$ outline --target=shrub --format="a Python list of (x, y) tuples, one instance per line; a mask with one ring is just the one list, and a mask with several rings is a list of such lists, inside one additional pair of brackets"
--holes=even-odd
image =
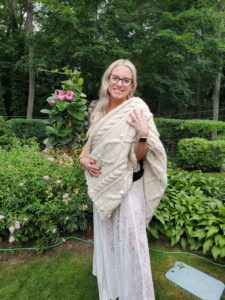
[(222, 168), (225, 161), (225, 141), (208, 141), (204, 139), (200, 138), (193, 138), (191, 139), (183, 139), (179, 141), (178, 146), (177, 161), (178, 165), (184, 169), (191, 170), (198, 169), (204, 171), (214, 171), (212, 170), (218, 171)]
[(26, 139), (35, 138), (40, 145), (43, 145), (43, 141), (46, 137), (45, 129), (46, 125), (44, 124), (43, 120), (37, 119), (10, 119), (10, 120), (6, 122), (5, 129), (8, 135), (14, 134), (16, 137), (22, 140)]
[(162, 141), (168, 153), (172, 153), (172, 154), (176, 153), (177, 144), (180, 139), (186, 138), (199, 137), (207, 139), (211, 139), (211, 133), (216, 130), (218, 134), (225, 134), (225, 122), (221, 121), (203, 120), (187, 120), (173, 119), (159, 118), (155, 118), (156, 124), (161, 136)]
[(79, 147), (81, 140), (81, 136), (86, 129), (87, 125), (87, 115), (88, 117), (86, 95), (82, 92), (83, 86), (83, 79), (80, 77), (81, 73), (76, 70), (72, 71), (65, 67), (62, 72), (70, 78), (62, 82), (62, 90), (57, 90), (51, 95), (53, 96), (48, 97), (47, 102), (51, 105), (50, 109), (42, 109), (41, 112), (49, 115), (49, 119), (45, 121), (47, 123), (46, 129), (48, 137), (44, 142), (47, 147), (53, 147), (63, 149), (71, 154), (73, 151), (73, 149)]
[(169, 170), (168, 177), (168, 185), (164, 196), (148, 229), (148, 233), (159, 239), (159, 234), (163, 234), (171, 240), (171, 244), (173, 245), (179, 242), (184, 250), (188, 247), (192, 250), (202, 249), (204, 254), (210, 250), (214, 258), (221, 257), (225, 257), (225, 189), (224, 182), (216, 178), (205, 176), (199, 171), (189, 172), (178, 170)]
[(89, 204), (87, 196), (85, 180), (83, 172), (78, 162), (67, 155), (63, 154), (40, 152), (37, 144), (33, 142), (29, 145), (22, 145), (18, 141), (11, 151), (6, 151), (0, 148), (0, 180), (1, 184), (0, 189), (0, 238), (4, 240), (8, 239), (11, 243), (15, 242), (19, 243), (31, 240), (36, 240), (36, 245), (43, 246), (58, 241), (62, 233), (86, 229), (87, 223), (87, 209)]

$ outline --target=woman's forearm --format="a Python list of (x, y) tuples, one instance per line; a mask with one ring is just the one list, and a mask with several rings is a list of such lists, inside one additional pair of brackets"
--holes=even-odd
[(148, 146), (147, 142), (140, 142), (138, 139), (135, 143), (134, 150), (136, 157), (138, 161), (142, 160), (146, 155), (148, 150)]
[(83, 147), (79, 157), (81, 158), (82, 157), (86, 157), (86, 143)]

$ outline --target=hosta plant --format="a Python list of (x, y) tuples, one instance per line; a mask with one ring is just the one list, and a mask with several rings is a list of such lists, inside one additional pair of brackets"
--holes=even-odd
[(62, 72), (70, 78), (62, 82), (61, 89), (57, 89), (51, 96), (47, 98), (47, 101), (51, 107), (48, 109), (42, 109), (41, 112), (49, 115), (49, 119), (44, 122), (47, 124), (46, 129), (48, 137), (44, 142), (47, 147), (62, 148), (66, 150), (71, 154), (73, 149), (78, 147), (81, 140), (82, 133), (86, 130), (87, 122), (87, 104), (86, 95), (82, 92), (83, 84), (83, 80), (79, 71), (76, 70), (72, 71), (65, 67)]
[(158, 239), (160, 233), (170, 239), (172, 246), (179, 242), (184, 250), (187, 246), (192, 250), (196, 250), (201, 249), (205, 255), (209, 250), (214, 258), (221, 258), (225, 257), (225, 185), (223, 181), (215, 178), (205, 176), (199, 171), (191, 172), (187, 172), (180, 170), (169, 170), (168, 179), (168, 185), (164, 196), (148, 229), (148, 232)]

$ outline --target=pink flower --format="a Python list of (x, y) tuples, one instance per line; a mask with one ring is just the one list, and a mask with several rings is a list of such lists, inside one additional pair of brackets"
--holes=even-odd
[(55, 99), (53, 99), (49, 102), (53, 105), (55, 105), (57, 102), (57, 100)]
[(4, 219), (6, 217), (4, 215), (0, 215), (0, 221)]
[(16, 229), (20, 229), (20, 222), (18, 221), (15, 222), (15, 227)]
[(64, 100), (66, 95), (61, 91), (58, 91), (58, 97), (60, 100)]
[(15, 241), (15, 237), (14, 236), (10, 236), (9, 238), (9, 242), (12, 243)]
[(16, 228), (14, 226), (10, 226), (9, 229), (9, 230), (12, 234), (14, 232)]
[(54, 182), (57, 184), (63, 183), (62, 182), (62, 180), (59, 179)]
[(72, 91), (67, 91), (65, 96), (67, 100), (72, 100), (74, 95), (74, 92)]
[(42, 179), (49, 180), (50, 178), (50, 176), (46, 175), (42, 177), (44, 178)]
[(47, 160), (50, 161), (54, 161), (55, 160), (54, 157), (48, 157)]

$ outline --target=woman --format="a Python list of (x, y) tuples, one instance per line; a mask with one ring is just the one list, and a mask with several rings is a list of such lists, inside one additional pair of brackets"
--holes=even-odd
[(136, 70), (133, 64), (127, 60), (120, 59), (111, 64), (103, 75), (100, 91), (99, 100), (91, 116), (91, 125), (88, 132), (88, 140), (81, 153), (80, 163), (84, 166), (88, 188), (88, 193), (93, 201), (94, 223), (94, 246), (93, 273), (97, 278), (100, 300), (147, 300), (154, 299), (154, 292), (150, 265), (149, 252), (146, 231), (146, 227), (152, 217), (166, 186), (166, 155), (153, 120), (152, 115), (143, 100), (133, 96), (137, 85), (136, 78)]

